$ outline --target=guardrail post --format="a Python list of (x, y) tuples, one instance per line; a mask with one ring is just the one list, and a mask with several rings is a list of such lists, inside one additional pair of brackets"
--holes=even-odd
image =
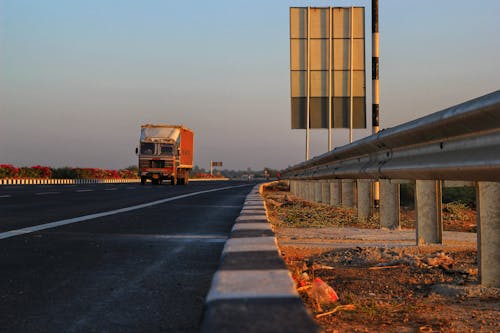
[(358, 179), (357, 182), (358, 195), (357, 202), (357, 213), (359, 218), (364, 219), (368, 219), (371, 215), (372, 200), (371, 199), (371, 193), (372, 181), (364, 179)]
[(291, 184), (290, 190), (291, 194), (296, 195), (294, 196), (298, 196), (298, 190), (300, 181), (294, 180), (293, 180)]
[(308, 182), (303, 180), (302, 180), (300, 184), (300, 197), (305, 200), (307, 200), (308, 196)]
[(302, 180), (299, 183), (299, 196), (303, 199), (307, 199), (307, 182)]
[(343, 207), (347, 207), (351, 208), (354, 207), (354, 181), (349, 179), (343, 179), (341, 182), (341, 204)]
[(480, 281), (483, 286), (500, 288), (500, 194), (500, 182), (478, 182), (477, 189), (477, 208), (478, 212), (477, 216), (478, 222), (478, 257)]
[(341, 181), (339, 180), (332, 180), (330, 183), (330, 205), (333, 206), (340, 206), (341, 204)]
[(330, 185), (328, 181), (327, 180), (323, 180), (321, 181), (322, 195), (322, 199), (321, 197), (322, 203), (330, 205)]
[(399, 229), (400, 225), (400, 201), (399, 184), (390, 183), (392, 181), (385, 179), (379, 179), (380, 189), (380, 224), (381, 228), (395, 229)]
[(311, 181), (309, 181), (308, 184), (308, 201), (314, 201), (315, 193), (314, 183)]
[(441, 181), (429, 180), (417, 180), (415, 188), (416, 214), (417, 226), (416, 231), (417, 241), (417, 245), (430, 244), (442, 244), (442, 238), (443, 229), (442, 224), (442, 196)]
[(301, 180), (297, 180), (296, 183), (295, 187), (296, 195), (301, 198), (304, 198), (303, 194), (304, 192), (304, 182)]
[(297, 181), (293, 180), (290, 180), (290, 192), (291, 194), (296, 196), (297, 194)]
[(322, 201), (322, 185), (321, 181), (317, 180), (313, 182), (314, 190), (314, 202), (319, 203), (323, 202)]

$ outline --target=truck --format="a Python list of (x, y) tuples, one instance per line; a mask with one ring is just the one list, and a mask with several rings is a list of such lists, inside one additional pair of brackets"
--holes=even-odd
[(149, 179), (153, 185), (158, 185), (165, 181), (169, 181), (173, 185), (186, 185), (189, 181), (189, 173), (192, 169), (193, 163), (194, 134), (192, 130), (181, 125), (153, 124), (141, 125), (140, 145), (136, 150), (138, 157), (139, 176), (143, 186)]

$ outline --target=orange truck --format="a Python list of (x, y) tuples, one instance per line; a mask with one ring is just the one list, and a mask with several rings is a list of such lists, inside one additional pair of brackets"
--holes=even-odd
[(181, 184), (182, 185), (188, 184), (189, 180), (189, 172), (193, 166), (194, 135), (193, 131), (181, 125), (151, 124), (141, 125), (140, 147), (135, 149), (139, 159), (139, 176), (143, 185), (149, 180), (155, 185), (160, 184), (164, 181), (169, 181), (173, 185)]

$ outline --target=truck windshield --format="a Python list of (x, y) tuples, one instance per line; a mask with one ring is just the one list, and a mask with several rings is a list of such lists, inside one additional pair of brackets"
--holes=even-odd
[(154, 143), (141, 143), (141, 154), (149, 155), (153, 155), (154, 151)]
[(160, 144), (160, 154), (163, 155), (172, 155), (173, 153), (173, 146), (170, 144)]

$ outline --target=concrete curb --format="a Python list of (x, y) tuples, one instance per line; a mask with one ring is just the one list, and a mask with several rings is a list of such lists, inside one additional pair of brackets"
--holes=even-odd
[(213, 278), (211, 288), (206, 298), (204, 315), (201, 332), (319, 332), (319, 328), (305, 308), (295, 289), (293, 280), (279, 252), (276, 238), (266, 216), (266, 210), (257, 184), (247, 197), (243, 208), (233, 227), (230, 237), (226, 243), (221, 256), (220, 266)]
[[(128, 179), (41, 179), (37, 178), (29, 179), (15, 179), (9, 178), (7, 179), (0, 179), (0, 185), (30, 185), (34, 184), (39, 185), (51, 185), (68, 184), (72, 185), (77, 184), (103, 184), (107, 183), (111, 184), (128, 183), (140, 183), (140, 178)], [(225, 181), (229, 180), (228, 178), (206, 179), (195, 179), (197, 178), (188, 180), (191, 182), (214, 181)]]
[(72, 184), (70, 185), (79, 184), (108, 184), (127, 183), (139, 183), (141, 179), (0, 179), (0, 185), (49, 185)]

